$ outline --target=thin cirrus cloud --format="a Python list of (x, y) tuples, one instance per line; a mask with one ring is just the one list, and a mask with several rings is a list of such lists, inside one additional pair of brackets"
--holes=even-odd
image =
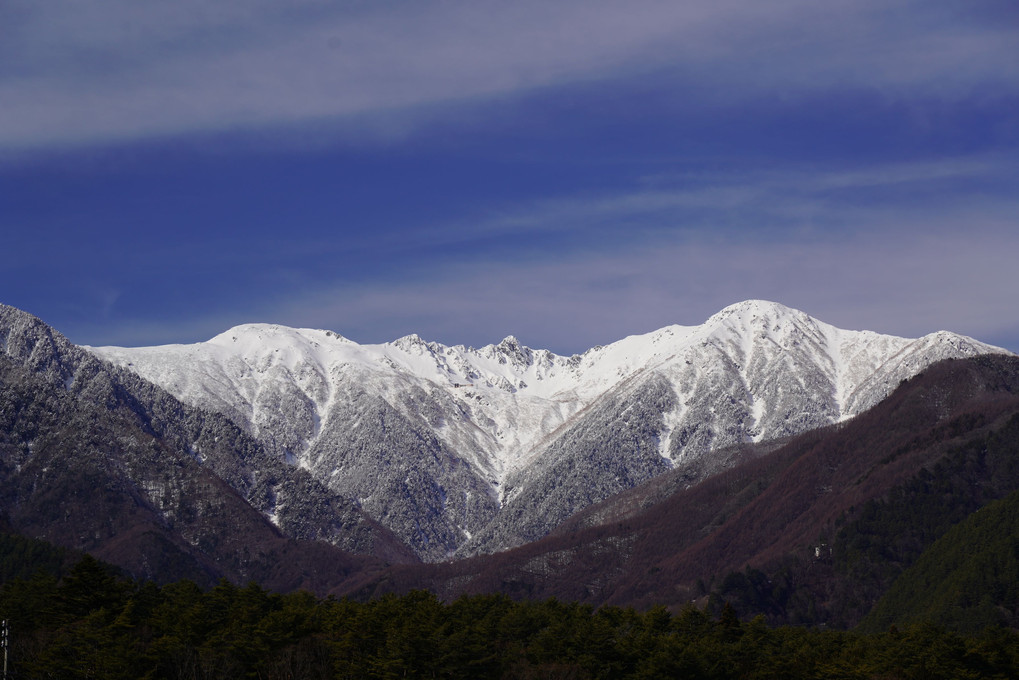
[(928, 232), (874, 233), (841, 243), (784, 239), (752, 243), (687, 237), (612, 253), (575, 253), (557, 262), (503, 263), (473, 263), (447, 268), (443, 277), (362, 288), (352, 287), (319, 292), (273, 312), (291, 325), (320, 325), (324, 319), (336, 331), (361, 342), (380, 342), (415, 332), (432, 341), (482, 345), (513, 333), (527, 344), (567, 354), (669, 324), (694, 325), (727, 304), (754, 296), (781, 301), (843, 328), (861, 328), (913, 337), (946, 328), (1001, 343), (1016, 339), (1008, 317), (999, 313), (1013, 303), (1014, 287), (1010, 253), (1019, 252), (1019, 237), (1003, 225), (974, 225), (966, 232), (931, 224)]
[[(782, 170), (698, 178), (701, 185), (624, 192), (611, 196), (541, 201), (486, 223), (442, 230), (448, 240), (505, 234), (531, 241), (553, 232), (575, 232), (580, 245), (517, 256), (485, 257), (469, 264), (445, 263), (433, 270), (412, 273), (407, 280), (333, 288), (327, 293), (299, 297), (276, 313), (296, 324), (325, 324), (356, 339), (381, 341), (412, 332), (449, 343), (484, 344), (512, 332), (534, 345), (570, 352), (671, 323), (696, 324), (724, 305), (745, 298), (764, 297), (795, 306), (839, 326), (912, 336), (947, 328), (1014, 348), (1019, 346), (1019, 332), (1009, 314), (1016, 286), (1011, 262), (1019, 244), (1014, 224), (1019, 212), (1019, 199), (987, 193), (982, 179), (1013, 175), (1014, 162), (992, 155), (814, 172)], [(947, 203), (939, 199), (940, 182), (977, 186), (969, 195), (952, 194)], [(600, 247), (605, 237), (590, 238), (600, 223), (621, 234), (611, 249)], [(912, 188), (922, 193), (922, 199), (874, 201), (872, 194), (895, 196)], [(759, 224), (776, 224), (774, 229), (752, 229)]]
[(154, 344), (167, 337), (209, 338), (237, 323), (271, 321), (298, 327), (328, 328), (361, 343), (384, 342), (411, 333), (447, 344), (484, 345), (513, 334), (529, 345), (566, 355), (671, 324), (696, 325), (729, 303), (750, 298), (778, 300), (837, 326), (914, 337), (946, 328), (1014, 349), (1019, 346), (1019, 326), (1001, 311), (1014, 305), (1013, 253), (1019, 252), (1019, 236), (1005, 224), (971, 224), (965, 232), (949, 224), (926, 223), (926, 228), (888, 234), (877, 231), (840, 242), (787, 238), (750, 242), (690, 235), (612, 252), (572, 252), (555, 261), (509, 262), (472, 262), (445, 266), (441, 275), (360, 285), (351, 283), (288, 296), (255, 312), (198, 316), (183, 321), (129, 320), (103, 330), (107, 343), (126, 345)]
[(1014, 54), (1016, 23), (1000, 20), (1000, 3), (978, 2), (960, 19), (937, 4), (907, 0), (811, 2), (794, 0), (766, 3), (732, 0), (710, 3), (642, 1), (630, 2), (270, 3), (266, 2), (42, 3), (12, 0), (0, 12), (0, 101), (0, 148), (15, 149), (128, 140), (154, 136), (304, 124), (371, 113), (400, 112), (411, 120), (437, 105), (454, 108), (474, 100), (515, 95), (569, 82), (606, 81), (635, 74), (660, 73), (662, 87), (695, 93), (690, 106), (762, 95), (783, 97), (847, 87), (921, 91), (939, 97), (966, 97), (976, 88), (1014, 80), (1019, 70)]
[[(1019, 202), (1007, 191), (988, 191), (987, 181), (1003, 181), (1011, 185), (1017, 169), (1016, 162), (1007, 156), (987, 154), (920, 161), (882, 163), (863, 167), (748, 169), (644, 177), (636, 185), (611, 192), (537, 200), (528, 204), (496, 211), (486, 220), (436, 226), (403, 237), (407, 244), (466, 241), (494, 236), (564, 232), (591, 233), (602, 228), (629, 237), (637, 235), (634, 230), (656, 233), (707, 231), (716, 233), (737, 232), (752, 241), (756, 231), (769, 238), (774, 232), (765, 225), (780, 225), (779, 231), (802, 236), (813, 230), (835, 239), (826, 227), (839, 226), (847, 237), (867, 231), (906, 232), (920, 219), (935, 218), (945, 224), (947, 214), (955, 213), (957, 219), (999, 221), (1019, 216)], [(968, 184), (975, 188), (955, 189), (943, 197), (941, 187)], [(924, 200), (919, 200), (909, 192), (921, 192)]]

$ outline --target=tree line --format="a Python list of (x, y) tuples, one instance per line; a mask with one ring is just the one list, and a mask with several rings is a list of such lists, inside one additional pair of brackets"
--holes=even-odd
[(715, 616), (689, 605), (674, 613), (660, 606), (641, 612), (631, 608), (595, 607), (553, 599), (517, 602), (503, 595), (473, 595), (445, 603), (424, 590), (367, 601), (318, 597), (306, 592), (274, 594), (253, 583), (243, 587), (224, 581), (205, 591), (188, 580), (159, 585), (122, 578), (110, 567), (86, 555), (59, 578), (50, 573), (9, 580), (0, 589), (0, 615), (10, 623), (10, 678), (202, 679), (207, 678), (536, 678), (1007, 678), (1019, 676), (1019, 635), (1013, 630), (992, 627), (968, 636), (923, 623), (873, 634), (792, 627), (769, 627), (762, 617), (743, 622), (729, 606)]

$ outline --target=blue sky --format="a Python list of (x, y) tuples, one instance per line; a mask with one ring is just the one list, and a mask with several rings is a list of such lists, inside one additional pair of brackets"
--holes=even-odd
[(5, 0), (0, 12), (0, 301), (33, 312), (80, 344), (146, 345), (204, 340), (238, 323), (261, 321), (334, 330), (359, 342), (383, 342), (415, 331), (426, 339), (479, 346), (513, 333), (526, 344), (567, 354), (673, 323), (696, 325), (727, 304), (749, 298), (774, 299), (841, 327), (913, 336), (948, 328), (1019, 352), (1019, 5), (1008, 0), (791, 0), (486, 2), (196, 2), (46, 2)]

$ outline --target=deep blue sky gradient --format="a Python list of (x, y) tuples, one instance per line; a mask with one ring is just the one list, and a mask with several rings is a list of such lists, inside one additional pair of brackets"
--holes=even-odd
[[(1019, 19), (1008, 2), (832, 2), (831, 17), (791, 0), (766, 21), (740, 17), (749, 3), (636, 3), (646, 14), (614, 48), (619, 22), (614, 3), (562, 3), (562, 14), (526, 3), (494, 29), (463, 3), (362, 5), (317, 3), (317, 20), (342, 35), (345, 26), (371, 26), (393, 38), (392, 55), (352, 49), (348, 61), (323, 64), (254, 39), (269, 27), (298, 46), (311, 29), (304, 18), (230, 6), (222, 17), (205, 17), (197, 4), (184, 3), (172, 18), (142, 15), (136, 28), (104, 25), (101, 14), (82, 16), (83, 37), (49, 53), (35, 45), (57, 44), (63, 21), (21, 2), (12, 45), (0, 51), (0, 91), (14, 106), (0, 109), (0, 301), (33, 312), (79, 343), (139, 345), (198, 341), (249, 320), (328, 328), (361, 342), (382, 342), (413, 332), (440, 342), (482, 345), (514, 333), (526, 344), (567, 354), (672, 323), (697, 324), (726, 304), (750, 297), (772, 298), (840, 326), (915, 336), (945, 327), (1019, 351), (1019, 277), (1012, 268), (1019, 249)], [(488, 42), (542, 40), (537, 56), (485, 51)], [(317, 84), (351, 68), (328, 97)], [(674, 45), (655, 31), (671, 21), (677, 33)], [(594, 33), (585, 41), (570, 35), (577, 23)], [(439, 47), (446, 43), (463, 53), (452, 62)], [(422, 35), (400, 32), (420, 22)]]

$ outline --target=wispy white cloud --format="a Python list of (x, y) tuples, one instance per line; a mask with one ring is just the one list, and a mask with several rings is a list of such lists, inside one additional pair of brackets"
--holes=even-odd
[(478, 262), (447, 266), (420, 279), (333, 286), (223, 314), (211, 313), (183, 320), (129, 320), (104, 323), (103, 329), (81, 326), (72, 338), (83, 342), (97, 333), (113, 344), (140, 345), (164, 342), (166, 338), (205, 340), (234, 324), (257, 321), (331, 329), (360, 342), (383, 342), (411, 333), (449, 344), (485, 345), (512, 333), (529, 345), (568, 354), (671, 324), (696, 325), (725, 305), (748, 298), (774, 299), (838, 326), (915, 337), (944, 328), (1019, 350), (1019, 327), (1010, 312), (1015, 305), (1014, 253), (1019, 252), (1019, 234), (1008, 224), (970, 224), (960, 229), (932, 223), (928, 229), (885, 234), (873, 233), (847, 243), (777, 239), (763, 244), (690, 238), (680, 243), (639, 246), (610, 253), (568, 253), (556, 262)]
[[(491, 210), (485, 217), (457, 223), (443, 223), (401, 236), (405, 243), (454, 243), (501, 235), (515, 234), (532, 236), (550, 232), (575, 232), (580, 236), (601, 229), (634, 234), (634, 238), (654, 238), (654, 233), (673, 236), (735, 232), (744, 240), (771, 239), (776, 231), (803, 238), (813, 233), (826, 241), (838, 240), (840, 230), (849, 238), (866, 231), (906, 231), (928, 215), (946, 223), (950, 215), (960, 224), (972, 220), (1004, 220), (1019, 217), (1019, 200), (1012, 193), (991, 190), (986, 182), (1017, 176), (1017, 161), (994, 153), (975, 156), (949, 157), (925, 161), (891, 162), (861, 166), (805, 167), (787, 164), (777, 168), (737, 168), (722, 172), (705, 172), (647, 177), (644, 181), (597, 192), (542, 199)], [(952, 183), (948, 206), (940, 198), (942, 183)], [(930, 198), (917, 200), (915, 192), (927, 193)], [(965, 189), (967, 182), (980, 188), (972, 191)]]
[(773, 299), (842, 327), (911, 336), (947, 329), (986, 339), (1006, 337), (1016, 325), (1010, 311), (1015, 301), (1014, 253), (1019, 251), (1019, 235), (1010, 224), (972, 223), (964, 227), (934, 222), (922, 229), (913, 224), (899, 232), (871, 232), (847, 241), (803, 240), (791, 235), (755, 243), (725, 239), (690, 238), (618, 250), (612, 253), (565, 253), (556, 261), (470, 263), (444, 268), (442, 273), (417, 280), (333, 289), (290, 301), (270, 314), (292, 325), (327, 327), (360, 341), (382, 341), (412, 332), (447, 343), (484, 344), (513, 333), (529, 344), (568, 353), (669, 324), (696, 325), (726, 304), (749, 298)]
[(0, 148), (15, 149), (266, 126), (291, 126), (368, 113), (411, 126), (422, 108), (455, 105), (495, 96), (504, 97), (571, 82), (605, 80), (640, 73), (660, 73), (662, 86), (695, 93), (690, 107), (762, 95), (782, 97), (846, 87), (918, 91), (944, 97), (970, 96), (974, 87), (1015, 84), (1019, 69), (1013, 47), (1019, 39), (1016, 23), (985, 21), (976, 2), (952, 14), (945, 10), (960, 4), (906, 0), (837, 0), (832, 2), (721, 0), (712, 3), (639, 1), (493, 2), (282, 3), (223, 0), (216, 2), (40, 2), (8, 0), (0, 10)]

